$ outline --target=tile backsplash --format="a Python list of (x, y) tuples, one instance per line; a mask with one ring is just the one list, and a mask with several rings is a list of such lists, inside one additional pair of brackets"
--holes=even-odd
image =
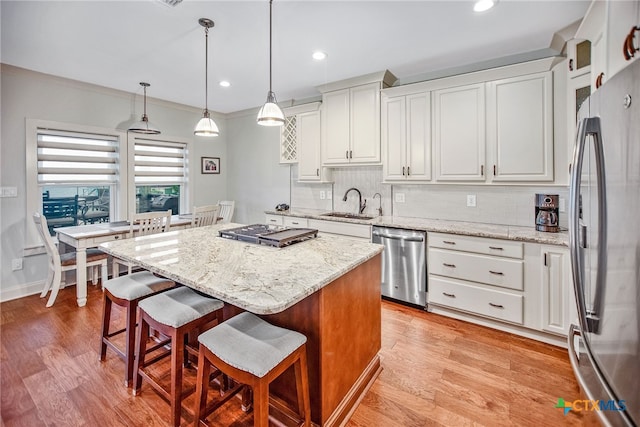
[[(359, 189), (367, 203), (365, 214), (378, 215), (379, 199), (373, 200), (373, 194), (378, 193), (382, 194), (381, 202), (384, 215), (433, 219), (441, 219), (524, 226), (534, 226), (535, 207), (534, 200), (536, 193), (557, 194), (566, 203), (568, 196), (568, 187), (484, 185), (443, 184), (411, 185), (382, 183), (382, 166), (345, 167), (333, 169), (333, 184), (313, 184), (297, 182), (297, 165), (292, 166), (291, 198), (291, 208), (305, 208), (356, 213), (358, 202), (356, 192), (350, 192), (346, 203), (342, 200), (346, 190), (352, 187)], [(560, 225), (566, 228), (568, 211), (560, 212)], [(467, 207), (467, 198), (475, 195), (476, 207)], [(325, 199), (319, 197), (324, 191)], [(330, 198), (326, 198), (328, 192), (332, 193)]]

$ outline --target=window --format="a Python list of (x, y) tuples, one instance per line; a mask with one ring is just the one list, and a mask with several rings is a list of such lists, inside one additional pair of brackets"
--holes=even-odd
[(188, 182), (187, 142), (182, 142), (161, 140), (138, 136), (130, 136), (130, 150), (133, 149), (133, 154), (129, 157), (134, 159), (133, 164), (133, 172), (135, 189), (130, 193), (135, 194), (135, 212), (144, 212), (166, 210), (172, 210), (172, 214), (180, 214), (182, 206), (187, 206), (186, 193), (186, 186)]

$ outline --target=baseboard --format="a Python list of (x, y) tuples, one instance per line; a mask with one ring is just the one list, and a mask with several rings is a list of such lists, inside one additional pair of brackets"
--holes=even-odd
[(44, 286), (44, 280), (36, 282), (22, 285), (8, 289), (0, 289), (0, 302), (4, 302), (40, 293)]

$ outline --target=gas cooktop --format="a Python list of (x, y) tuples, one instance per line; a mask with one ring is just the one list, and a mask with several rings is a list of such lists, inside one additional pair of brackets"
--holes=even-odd
[(283, 247), (317, 237), (318, 230), (305, 228), (292, 228), (275, 226), (271, 226), (263, 224), (254, 224), (231, 229), (221, 230), (219, 232), (220, 237), (254, 243), (277, 247)]

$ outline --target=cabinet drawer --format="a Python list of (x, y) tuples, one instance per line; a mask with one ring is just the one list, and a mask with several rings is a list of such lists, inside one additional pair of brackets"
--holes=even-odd
[(428, 243), (429, 247), (441, 248), (462, 251), (513, 258), (522, 259), (524, 251), (524, 246), (523, 242), (484, 238), (436, 233), (428, 233)]
[(482, 288), (471, 284), (466, 284), (429, 275), (428, 303), (435, 304), (466, 311), (519, 324), (523, 324), (523, 296), (496, 290)]
[(308, 225), (308, 221), (306, 218), (290, 217), (284, 217), (283, 220), (283, 224), (284, 226), (295, 227), (307, 227)]
[(317, 229), (322, 232), (337, 234), (361, 238), (369, 240), (371, 239), (371, 226), (369, 225), (351, 223), (334, 221), (328, 221), (311, 219), (307, 222), (309, 228)]
[(283, 216), (279, 215), (266, 215), (266, 224), (275, 225), (283, 225)]
[(98, 236), (92, 239), (92, 242), (97, 245), (98, 244), (127, 238), (129, 234), (128, 232), (124, 233), (118, 234), (113, 234), (101, 236)]
[(469, 253), (429, 248), (428, 256), (429, 264), (429, 273), (432, 274), (477, 282), (518, 290), (523, 290), (523, 261)]

